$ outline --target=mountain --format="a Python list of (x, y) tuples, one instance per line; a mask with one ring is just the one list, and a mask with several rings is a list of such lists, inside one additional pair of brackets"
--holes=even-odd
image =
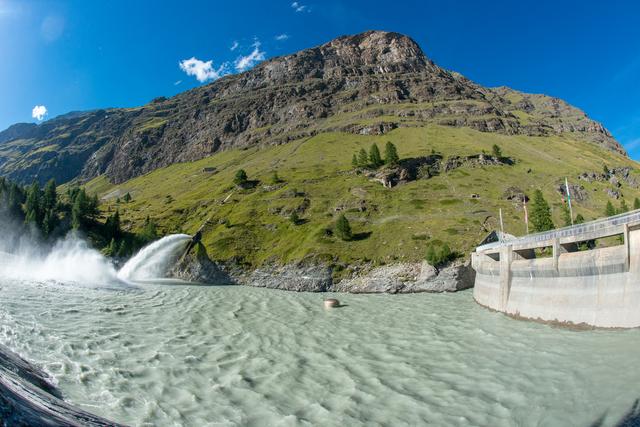
[(361, 34), (341, 37), (320, 46), (269, 60), (242, 74), (231, 75), (168, 99), (160, 97), (141, 107), (125, 109), (117, 108), (67, 114), (39, 124), (16, 124), (0, 133), (0, 174), (24, 182), (45, 181), (52, 177), (63, 183), (76, 178), (85, 181), (104, 175), (113, 183), (119, 183), (177, 162), (195, 161), (225, 150), (273, 146), (329, 132), (342, 132), (359, 135), (381, 135), (399, 128), (419, 128), (432, 124), (503, 135), (549, 136), (564, 135), (625, 155), (624, 149), (601, 124), (590, 119), (580, 110), (557, 98), (522, 93), (505, 87), (485, 88), (456, 73), (442, 69), (426, 57), (418, 45), (409, 37), (393, 32), (372, 31)]
[[(640, 170), (604, 127), (564, 101), (544, 95), (525, 94), (506, 87), (486, 88), (430, 62), (412, 39), (395, 33), (370, 32), (342, 37), (321, 46), (263, 62), (249, 72), (228, 76), (168, 99), (158, 98), (143, 107), (76, 112), (38, 124), (17, 124), (0, 133), (0, 173), (29, 184), (35, 177), (42, 182), (52, 177), (71, 186), (79, 182), (100, 198), (101, 222), (118, 210), (124, 230), (137, 233), (151, 220), (162, 234), (201, 231), (201, 251), (228, 273), (275, 278), (270, 286), (283, 286), (278, 277), (320, 277), (319, 288), (371, 271), (379, 290), (394, 281), (397, 292), (413, 288), (401, 279), (418, 274), (429, 247), (444, 253), (444, 245), (463, 257), (500, 224), (500, 212), (506, 233), (518, 235), (525, 232), (523, 202), (539, 188), (551, 207), (554, 224), (564, 225), (565, 177), (570, 183), (573, 213), (588, 220), (603, 216), (608, 200), (617, 208), (631, 207), (640, 195)], [(376, 168), (352, 165), (352, 157), (376, 144), (384, 156), (386, 144), (394, 143), (401, 161)], [(353, 229), (353, 239), (345, 242), (336, 235), (335, 221), (344, 214)], [(289, 267), (307, 261), (321, 268), (309, 270)], [(237, 186), (233, 179), (243, 169), (249, 180)], [(192, 271), (218, 274), (221, 270), (199, 266)], [(98, 248), (110, 242), (92, 242)]]

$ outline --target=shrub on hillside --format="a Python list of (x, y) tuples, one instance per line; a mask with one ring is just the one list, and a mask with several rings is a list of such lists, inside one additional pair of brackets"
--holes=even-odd
[(449, 262), (456, 258), (455, 252), (454, 254), (446, 243), (442, 244), (430, 243), (427, 247), (425, 258), (428, 263), (433, 266), (440, 266)]
[(341, 239), (345, 241), (350, 241), (353, 237), (351, 227), (345, 215), (341, 214), (336, 223), (335, 228), (335, 234)]
[(236, 173), (234, 177), (234, 184), (239, 186), (244, 184), (248, 181), (248, 176), (246, 172), (242, 169), (241, 169), (236, 172)]

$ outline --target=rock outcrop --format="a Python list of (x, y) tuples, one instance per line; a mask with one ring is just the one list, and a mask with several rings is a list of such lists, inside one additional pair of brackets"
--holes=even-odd
[(333, 268), (327, 264), (305, 261), (293, 264), (267, 264), (255, 269), (249, 270), (232, 262), (218, 263), (211, 261), (204, 252), (194, 250), (181, 258), (171, 270), (170, 275), (183, 280), (213, 285), (224, 285), (233, 284), (300, 292), (318, 292), (383, 293), (452, 292), (467, 289), (473, 287), (475, 274), (469, 263), (459, 261), (438, 269), (425, 262), (419, 263), (401, 263), (367, 269), (363, 267), (351, 277), (336, 282), (333, 277)]
[(302, 264), (293, 264), (281, 266), (276, 265), (270, 266), (263, 266), (245, 275), (239, 281), (240, 284), (266, 288), (292, 291), (317, 292), (324, 292), (330, 290), (332, 283), (332, 271), (331, 267), (325, 265), (315, 264), (308, 265)]
[(330, 131), (340, 131), (367, 135), (387, 133), (398, 127), (432, 124), (471, 128), (484, 132), (533, 135), (573, 134), (575, 138), (601, 145), (612, 151), (625, 152), (602, 125), (589, 119), (583, 112), (556, 98), (525, 94), (506, 88), (486, 89), (455, 73), (442, 69), (427, 58), (419, 46), (409, 37), (393, 32), (372, 31), (361, 34), (341, 37), (320, 46), (265, 61), (247, 72), (229, 76), (169, 98), (159, 97), (141, 108), (111, 109), (66, 114), (40, 124), (17, 124), (0, 133), (0, 174), (25, 183), (37, 179), (43, 182), (52, 177), (62, 183), (77, 177), (85, 180), (104, 174), (115, 184), (171, 164), (200, 159), (226, 149), (284, 143)]
[(468, 262), (456, 262), (441, 269), (437, 269), (425, 262), (420, 263), (401, 263), (378, 267), (357, 274), (352, 278), (343, 280), (333, 286), (334, 291), (357, 293), (406, 293), (429, 292), (453, 292), (474, 287), (475, 273)]
[(210, 284), (213, 285), (227, 285), (235, 283), (234, 279), (218, 264), (210, 260), (205, 247), (199, 241), (191, 248), (189, 248), (170, 270), (168, 274), (172, 277), (190, 282)]

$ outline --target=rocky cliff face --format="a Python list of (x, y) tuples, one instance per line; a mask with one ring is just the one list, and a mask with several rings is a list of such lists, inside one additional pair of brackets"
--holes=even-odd
[(429, 123), (451, 126), (465, 126), (485, 132), (534, 135), (570, 133), (577, 138), (623, 153), (623, 149), (602, 125), (589, 119), (583, 112), (558, 99), (540, 95), (528, 95), (506, 88), (488, 89), (441, 68), (428, 59), (412, 39), (397, 33), (373, 31), (357, 35), (340, 37), (321, 46), (265, 61), (248, 72), (229, 76), (168, 99), (158, 98), (140, 108), (102, 110), (84, 113), (74, 113), (51, 120), (40, 125), (26, 124), (15, 125), (0, 133), (0, 174), (28, 182), (35, 178), (44, 181), (54, 176), (60, 183), (78, 177), (85, 180), (104, 174), (117, 183), (175, 162), (196, 160), (226, 149), (282, 143), (328, 131), (341, 131), (365, 134), (380, 134), (402, 126), (423, 126)]

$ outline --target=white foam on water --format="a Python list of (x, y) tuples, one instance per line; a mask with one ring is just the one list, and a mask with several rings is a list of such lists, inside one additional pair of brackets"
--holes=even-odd
[(45, 281), (52, 281), (69, 282), (85, 284), (97, 284), (112, 283), (118, 280), (115, 268), (101, 253), (89, 247), (87, 242), (74, 234), (70, 235), (59, 241), (49, 250), (42, 249), (35, 245), (22, 244), (16, 253), (12, 254), (0, 252), (0, 272), (4, 277), (23, 280), (28, 280), (40, 282)]
[(180, 249), (184, 247), (191, 238), (191, 236), (184, 234), (173, 234), (165, 237), (148, 245), (142, 249), (121, 268), (117, 274), (118, 279), (125, 281), (148, 280), (158, 278), (164, 278), (170, 265), (178, 254)]

